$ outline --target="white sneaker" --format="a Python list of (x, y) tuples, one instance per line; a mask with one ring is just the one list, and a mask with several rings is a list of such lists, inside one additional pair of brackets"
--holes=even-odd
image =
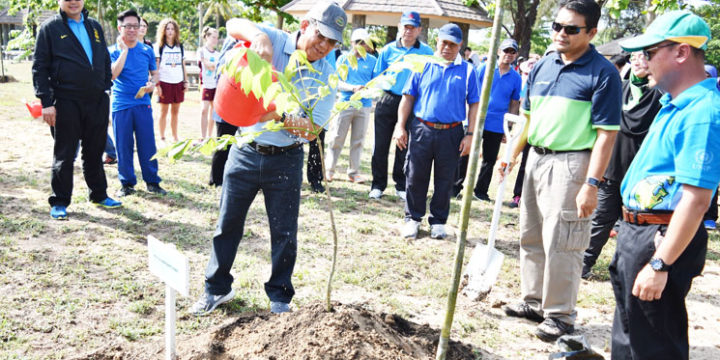
[(396, 190), (396, 195), (404, 201), (406, 201), (406, 191), (404, 191)]
[(420, 222), (409, 219), (411, 220), (407, 220), (403, 226), (402, 231), (402, 236), (405, 238), (415, 239), (417, 236), (420, 223)]
[(434, 239), (443, 239), (447, 237), (447, 233), (445, 229), (445, 225), (443, 224), (432, 224), (431, 226), (431, 230), (430, 237)]
[(379, 199), (382, 197), (383, 193), (381, 190), (377, 189), (372, 189), (369, 194), (369, 198), (372, 199)]

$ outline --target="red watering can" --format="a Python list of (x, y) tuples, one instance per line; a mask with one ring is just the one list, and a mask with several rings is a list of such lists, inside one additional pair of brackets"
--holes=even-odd
[(30, 115), (34, 118), (38, 118), (42, 116), (42, 106), (40, 101), (38, 100), (34, 100), (30, 102), (26, 101), (28, 100), (23, 99), (23, 101), (28, 109), (30, 113)]
[[(276, 109), (274, 102), (269, 104), (268, 108), (264, 108), (262, 98), (258, 99), (251, 93), (246, 95), (242, 88), (240, 82), (235, 82), (235, 79), (230, 77), (223, 73), (219, 79), (213, 104), (215, 112), (225, 121), (233, 125), (241, 127), (254, 125), (259, 121), (261, 117), (267, 113)], [(239, 69), (248, 65), (246, 54), (236, 64)], [(249, 48), (250, 42), (241, 42), (234, 48), (244, 47)], [(230, 53), (226, 54), (227, 58), (232, 58), (232, 49)], [(272, 81), (276, 81), (274, 75)]]

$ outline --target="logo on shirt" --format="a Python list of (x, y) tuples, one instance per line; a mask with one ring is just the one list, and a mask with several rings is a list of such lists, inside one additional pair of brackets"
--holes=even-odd
[(60, 38), (61, 39), (63, 39), (67, 37), (68, 36), (66, 33), (65, 35), (61, 35)]
[(695, 154), (695, 163), (693, 167), (695, 169), (702, 170), (706, 170), (712, 162), (714, 158), (713, 153), (708, 152), (704, 150), (698, 150)]
[(100, 43), (100, 39), (99, 34), (97, 30), (98, 29), (94, 29), (94, 33), (95, 39), (97, 43)]

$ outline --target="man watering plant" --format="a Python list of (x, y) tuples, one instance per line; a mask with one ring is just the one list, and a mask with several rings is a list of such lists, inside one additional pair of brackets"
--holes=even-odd
[(588, 246), (590, 238), (590, 217), (597, 204), (598, 185), (610, 158), (621, 115), (621, 80), (614, 66), (596, 51), (590, 42), (597, 32), (600, 8), (596, 2), (591, 0), (563, 1), (552, 25), (552, 36), (556, 52), (547, 56), (535, 65), (528, 78), (526, 100), (523, 104), (523, 111), (530, 117), (524, 132), (514, 149), (513, 160), (521, 153), (527, 142), (532, 146), (527, 164), (520, 206), (520, 261), (522, 302), (504, 307), (505, 313), (509, 316), (526, 318), (541, 323), (534, 333), (543, 341), (553, 341), (563, 335), (574, 331), (575, 310), (582, 266), (583, 252)]
[[(431, 228), (431, 238), (446, 238), (445, 226), (449, 214), (451, 193), (455, 172), (459, 158), (469, 153), (473, 134), (464, 132), (462, 121), (468, 116), (470, 129), (474, 128), (479, 102), (478, 80), (475, 68), (458, 56), (462, 42), (462, 31), (458, 25), (451, 23), (439, 28), (436, 54), (444, 59), (447, 63), (441, 64), (430, 62), (426, 64), (422, 73), (413, 73), (406, 83), (403, 92), (403, 98), (399, 104), (398, 119), (394, 136), (399, 149), (407, 149), (407, 159), (405, 169), (407, 181), (407, 197), (405, 209), (405, 224), (401, 235), (406, 238), (416, 238), (421, 220), (425, 214), (427, 194), (431, 172), (434, 166), (434, 191), (430, 206), (430, 216), (428, 220)], [(405, 126), (408, 119), (412, 120), (408, 131)], [(470, 106), (466, 114), (466, 103)]]
[[(283, 122), (284, 126), (292, 129), (263, 133), (248, 144), (232, 145), (225, 169), (218, 222), (214, 236), (211, 256), (205, 273), (205, 293), (189, 310), (196, 315), (203, 315), (213, 310), (219, 305), (231, 301), (235, 294), (232, 288), (233, 277), (230, 273), (244, 229), (245, 218), (257, 192), (262, 191), (269, 223), (271, 238), (272, 273), (265, 285), (265, 290), (271, 302), (270, 312), (282, 313), (290, 310), (289, 305), (295, 293), (291, 281), (297, 254), (297, 233), (303, 161), (303, 144), (315, 137), (312, 132), (318, 129), (328, 121), (335, 97), (335, 90), (319, 100), (314, 109), (312, 120), (304, 115), (278, 114), (273, 112), (267, 115), (273, 121)], [(327, 84), (329, 75), (335, 70), (324, 58), (342, 38), (342, 33), (347, 21), (346, 13), (334, 3), (321, 2), (312, 7), (300, 24), (300, 30), (291, 34), (242, 19), (232, 19), (227, 24), (228, 34), (237, 39), (252, 42), (252, 48), (262, 57), (271, 62), (275, 69), (282, 72), (288, 65), (291, 54), (297, 50), (305, 50), (307, 58), (317, 72), (312, 72), (307, 69), (299, 69), (293, 79), (305, 78), (299, 86), (308, 91), (301, 91), (308, 99), (318, 94), (316, 80)], [(264, 122), (252, 126), (239, 128), (238, 133), (263, 131)]]

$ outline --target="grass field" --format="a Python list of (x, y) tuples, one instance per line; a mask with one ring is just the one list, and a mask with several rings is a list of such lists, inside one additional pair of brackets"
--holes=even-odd
[[(160, 159), (160, 175), (169, 194), (163, 198), (145, 192), (143, 183), (137, 186), (138, 194), (123, 198), (124, 207), (107, 211), (90, 205), (79, 162), (75, 166), (74, 192), (68, 222), (53, 221), (48, 217), (52, 139), (47, 126), (41, 120), (32, 120), (20, 99), (33, 97), (29, 63), (7, 65), (9, 73), (20, 81), (0, 85), (0, 295), (0, 359), (65, 359), (106, 347), (121, 346), (156, 359), (162, 356), (149, 351), (163, 346), (164, 287), (147, 270), (146, 238), (148, 234), (175, 245), (189, 257), (191, 266), (191, 297), (178, 299), (179, 318), (177, 324), (180, 339), (201, 335), (239, 314), (270, 307), (262, 287), (269, 275), (269, 233), (261, 193), (250, 210), (243, 238), (233, 270), (237, 298), (208, 317), (197, 318), (187, 314), (187, 309), (202, 292), (203, 276), (218, 212), (219, 189), (207, 187), (210, 159), (196, 154), (171, 165), (166, 159)], [(416, 242), (398, 237), (403, 215), (403, 203), (391, 193), (378, 201), (367, 200), (369, 185), (334, 180), (332, 188), (340, 239), (338, 270), (334, 285), (334, 301), (364, 305), (374, 310), (399, 314), (413, 321), (441, 327), (455, 248), (454, 236), (442, 241), (429, 239), (427, 223)], [(498, 283), (485, 301), (475, 304), (460, 296), (452, 337), (488, 351), (491, 359), (545, 359), (556, 348), (533, 337), (534, 324), (505, 318), (498, 305), (516, 300), (519, 296), (518, 237), (518, 210), (504, 207), (497, 244), (507, 256)], [(297, 293), (292, 305), (298, 307), (323, 299), (332, 246), (329, 220), (320, 195), (312, 194), (304, 183), (299, 222), (299, 252), (293, 280)], [(720, 359), (720, 236), (712, 232), (704, 277), (698, 278), (688, 299), (692, 359)], [(588, 337), (594, 348), (607, 355), (614, 302), (606, 268), (615, 246), (610, 240), (595, 270), (596, 279), (582, 282), (578, 302), (578, 331)], [(190, 91), (181, 109), (180, 134), (183, 138), (199, 137), (199, 93)], [(473, 202), (469, 235), (471, 246), (486, 239), (492, 212), (492, 203)], [(111, 195), (119, 188), (116, 166), (105, 166)], [(368, 175), (373, 136), (368, 136), (363, 157), (363, 173)], [(450, 220), (451, 230), (457, 224), (460, 203), (453, 199)], [(336, 178), (340, 179), (347, 164), (347, 151), (341, 157)]]

